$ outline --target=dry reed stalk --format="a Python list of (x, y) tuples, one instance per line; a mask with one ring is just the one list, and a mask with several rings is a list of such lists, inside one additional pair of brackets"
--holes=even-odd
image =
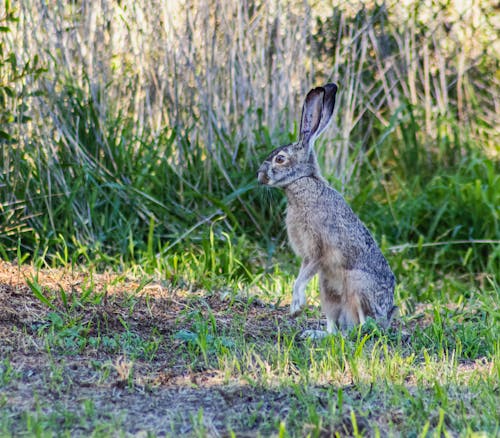
[[(98, 124), (104, 126), (109, 115), (121, 114), (132, 119), (138, 137), (147, 132), (156, 137), (169, 125), (206, 148), (208, 170), (213, 164), (225, 171), (216, 143), (232, 156), (234, 166), (240, 153), (248, 160), (255, 159), (255, 130), (259, 125), (258, 108), (262, 111), (262, 123), (277, 130), (289, 129), (297, 119), (301, 96), (312, 85), (334, 79), (341, 84), (336, 122), (329, 134), (341, 144), (329, 143), (323, 148), (329, 171), (336, 169), (344, 182), (350, 178), (357, 158), (351, 159), (350, 154), (358, 142), (368, 145), (373, 140), (365, 128), (379, 122), (386, 125), (405, 99), (421, 108), (426, 129), (420, 135), (427, 138), (423, 143), (428, 145), (436, 136), (436, 116), (456, 110), (458, 120), (485, 120), (494, 127), (499, 117), (489, 108), (498, 108), (498, 94), (474, 93), (487, 83), (479, 84), (475, 67), (478, 53), (498, 47), (498, 39), (490, 31), (482, 14), (456, 4), (445, 8), (437, 1), (387, 2), (377, 10), (371, 1), (334, 2), (329, 6), (295, 0), (249, 1), (211, 0), (210, 7), (200, 0), (177, 2), (157, 0), (143, 4), (128, 0), (119, 3), (109, 0), (69, 3), (57, 0), (52, 4), (37, 0), (22, 0), (19, 5), (21, 20), (14, 37), (20, 59), (37, 53), (49, 68), (44, 82), (50, 98), (57, 99), (57, 94), (67, 81), (87, 91), (98, 109)], [(317, 53), (317, 22), (338, 16), (335, 27), (324, 26), (318, 31), (333, 37), (323, 53)], [(43, 129), (56, 129), (59, 122), (44, 110), (48, 102), (40, 100), (38, 113), (47, 115)], [(98, 130), (96, 138), (109, 156), (113, 156), (112, 147)], [(491, 10), (488, 2), (473, 1), (477, 10)], [(478, 98), (489, 103), (471, 106)], [(483, 128), (475, 125), (472, 131), (481, 134)], [(242, 140), (247, 145), (244, 151), (239, 150)], [(498, 91), (498, 79), (492, 78), (493, 84)]]

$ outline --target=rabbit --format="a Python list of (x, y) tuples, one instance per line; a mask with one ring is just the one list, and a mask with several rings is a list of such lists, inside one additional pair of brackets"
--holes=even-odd
[(343, 332), (365, 322), (367, 317), (372, 317), (383, 327), (387, 327), (397, 307), (393, 305), (394, 297), (395, 277), (389, 265), (369, 231), (348, 205), (340, 193), (331, 187), (321, 175), (313, 145), (314, 141), (325, 130), (332, 117), (338, 85), (332, 83), (312, 89), (306, 96), (302, 111), (299, 138), (296, 143), (282, 146), (272, 151), (259, 168), (257, 178), (260, 184), (284, 189), (287, 197), (286, 228), (290, 244), (295, 253), (302, 258), (300, 270), (294, 284), (290, 312), (293, 317), (299, 314), (306, 304), (305, 288), (315, 274), (319, 274), (320, 303), (327, 322), (327, 333), (332, 333), (339, 329)]

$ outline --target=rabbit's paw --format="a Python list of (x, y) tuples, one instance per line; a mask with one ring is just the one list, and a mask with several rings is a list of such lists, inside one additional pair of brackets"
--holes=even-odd
[(301, 296), (297, 297), (293, 297), (292, 302), (290, 306), (290, 315), (294, 317), (299, 315), (305, 307), (306, 303), (305, 296)]

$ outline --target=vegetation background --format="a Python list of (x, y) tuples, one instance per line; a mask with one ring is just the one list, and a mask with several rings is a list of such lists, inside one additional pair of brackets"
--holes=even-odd
[[(59, 268), (96, 273), (126, 273), (142, 281), (167, 281), (167, 287), (258, 298), (277, 307), (288, 299), (298, 263), (287, 246), (283, 218), (286, 203), (282, 193), (257, 186), (254, 171), (272, 148), (295, 139), (302, 100), (309, 88), (330, 81), (340, 84), (334, 121), (316, 145), (323, 174), (345, 197), (376, 237), (399, 279), (395, 298), (401, 309), (402, 330), (414, 333), (415, 315), (431, 315), (428, 323), (403, 356), (414, 356), (416, 369), (426, 360), (485, 361), (490, 369), (486, 405), (498, 406), (499, 353), (500, 191), (500, 13), (498, 2), (485, 0), (315, 1), (275, 0), (93, 1), (23, 0), (0, 5), (0, 258), (20, 267), (28, 263), (34, 270)], [(340, 430), (337, 412), (327, 408), (327, 414), (294, 422), (279, 413), (236, 430), (291, 434)], [(440, 404), (448, 419), (425, 425), (404, 410), (415, 421), (381, 423), (368, 415), (364, 430), (397, 433), (448, 429), (459, 434), (478, 414), (472, 407), (462, 416)], [(215, 341), (210, 343), (215, 359), (199, 346), (199, 331), (189, 318), (189, 328), (180, 324), (162, 339), (178, 335), (183, 349), (196, 339), (187, 369), (194, 369), (198, 360), (206, 369), (222, 368)], [(42, 289), (31, 276), (29, 289), (50, 311), (65, 302), (66, 292)], [(498, 409), (469, 429), (499, 433)], [(49, 326), (60, 331), (70, 323), (66, 312), (61, 321), (49, 318)], [(203, 421), (195, 416), (192, 431), (203, 433)], [(359, 433), (350, 416), (349, 434)], [(10, 422), (4, 419), (4, 430), (17, 430)], [(304, 392), (318, 389), (306, 381)], [(212, 336), (220, 334), (215, 317)], [(44, 331), (35, 333), (51, 345)], [(303, 317), (318, 321), (318, 313)], [(291, 341), (299, 329), (291, 327)], [(292, 347), (304, 354), (304, 345)], [(362, 336), (351, 344), (357, 349)], [(10, 369), (4, 360), (3, 375)]]

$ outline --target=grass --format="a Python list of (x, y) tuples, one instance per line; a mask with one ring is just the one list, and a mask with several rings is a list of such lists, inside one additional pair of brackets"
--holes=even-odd
[[(163, 283), (150, 277), (121, 276), (70, 270), (39, 270), (37, 282), (25, 283), (33, 268), (3, 264), (1, 278), (10, 278), (11, 287), (2, 279), (3, 304), (6, 314), (19, 314), (21, 319), (1, 326), (11, 335), (2, 339), (4, 359), (1, 366), (2, 430), (17, 434), (100, 434), (127, 433), (212, 435), (228, 433), (295, 436), (300, 435), (321, 436), (325, 434), (372, 436), (457, 434), (467, 437), (479, 432), (492, 437), (499, 432), (498, 414), (500, 365), (498, 286), (492, 278), (476, 291), (464, 282), (450, 282), (426, 304), (421, 302), (410, 313), (402, 304), (402, 315), (387, 332), (370, 323), (344, 336), (339, 334), (317, 341), (299, 337), (304, 329), (317, 328), (321, 320), (314, 292), (310, 309), (295, 321), (288, 316), (289, 289), (270, 297), (265, 291), (266, 278), (257, 283), (251, 294), (243, 295), (237, 282), (226, 282), (225, 289), (189, 290)], [(93, 278), (96, 292), (82, 299), (89, 276)], [(157, 407), (138, 416), (133, 406), (151, 406)], [(75, 294), (65, 298), (55, 284)], [(117, 390), (120, 395), (120, 405), (111, 402)], [(137, 283), (149, 283), (137, 293)], [(25, 397), (25, 404), (16, 403), (17, 397)], [(54, 405), (46, 404), (55, 397), (59, 401)]]
[[(499, 240), (500, 170), (498, 158), (498, 47), (496, 5), (477, 0), (464, 9), (462, 2), (361, 2), (215, 1), (211, 9), (198, 0), (159, 3), (152, 7), (130, 2), (57, 2), (50, 8), (33, 0), (0, 5), (0, 434), (4, 436), (349, 436), (499, 436), (500, 326), (500, 247)], [(283, 218), (286, 202), (282, 193), (257, 187), (254, 170), (273, 147), (295, 140), (301, 101), (310, 87), (333, 80), (340, 84), (333, 124), (316, 146), (321, 169), (374, 234), (398, 279), (395, 300), (401, 315), (387, 331), (370, 322), (346, 335), (337, 334), (315, 341), (300, 337), (304, 330), (322, 328), (316, 280), (309, 287), (309, 309), (295, 320), (287, 312), (298, 263), (287, 246)]]

